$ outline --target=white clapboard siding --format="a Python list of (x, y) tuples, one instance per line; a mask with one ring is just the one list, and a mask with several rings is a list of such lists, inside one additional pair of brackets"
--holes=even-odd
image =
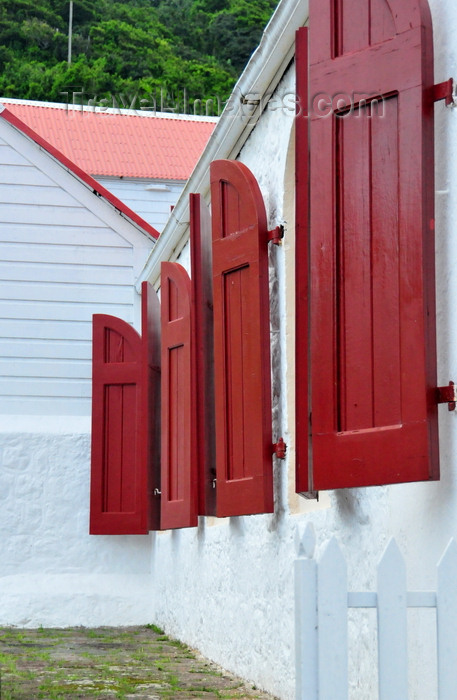
[(39, 172), (36, 168), (27, 163), (26, 165), (11, 165), (7, 168), (5, 168), (1, 178), (3, 184), (12, 185), (17, 185), (18, 182), (23, 186), (29, 185), (46, 186), (56, 185), (55, 183), (43, 173)]
[(162, 231), (171, 213), (171, 207), (175, 205), (183, 188), (185, 183), (180, 181), (167, 181), (163, 180), (157, 181), (97, 177), (98, 181), (105, 187), (158, 230)]
[(75, 397), (66, 395), (65, 397), (55, 396), (36, 396), (32, 397), (28, 396), (13, 396), (1, 398), (9, 408), (7, 412), (10, 416), (21, 415), (50, 415), (50, 409), (52, 409), (52, 415), (59, 415), (88, 416), (91, 412), (91, 397)]
[(14, 377), (6, 381), (0, 378), (0, 395), (6, 397), (10, 396), (19, 397), (32, 397), (37, 396), (50, 398), (54, 396), (60, 397), (91, 398), (91, 384), (90, 380), (85, 380), (80, 377), (72, 378), (56, 378), (52, 377), (28, 378), (20, 378)]
[(0, 242), (10, 242), (15, 243), (19, 241), (24, 244), (32, 243), (32, 244), (71, 245), (83, 246), (88, 245), (100, 247), (116, 247), (130, 249), (132, 245), (119, 236), (113, 238), (113, 230), (107, 227), (97, 229), (94, 236), (94, 229), (89, 227), (58, 226), (38, 225), (24, 225), (16, 223), (4, 223), (0, 222)]
[[(112, 303), (131, 306), (133, 302), (133, 293), (130, 286), (106, 286), (91, 284), (82, 285), (78, 284), (49, 283), (38, 283), (31, 281), (24, 281), (20, 283), (0, 283), (0, 300), (14, 299), (18, 301), (28, 301), (32, 299), (36, 301), (53, 301), (77, 303), (93, 303), (95, 298), (97, 303), (105, 305), (103, 313), (107, 313), (106, 306)], [(112, 297), (115, 290), (115, 298)]]
[(56, 359), (44, 359), (40, 360), (33, 358), (0, 358), (0, 376), (7, 376), (14, 379), (37, 378), (44, 380), (48, 378), (53, 379), (91, 379), (91, 362), (86, 359), (80, 360), (70, 359), (72, 360)]
[(91, 340), (76, 340), (68, 341), (44, 339), (27, 339), (26, 343), (22, 337), (20, 338), (0, 338), (0, 357), (4, 359), (19, 359), (23, 358), (38, 359), (44, 358), (51, 361), (60, 360), (86, 360), (90, 357), (92, 349), (91, 344)]
[(0, 321), (2, 335), (7, 338), (22, 338), (25, 342), (36, 339), (49, 340), (81, 340), (90, 341), (92, 332), (91, 321), (82, 322), (78, 322), (39, 320), (25, 321), (14, 319), (6, 319)]
[(96, 265), (100, 266), (105, 265), (132, 268), (132, 249), (100, 247), (66, 245), (62, 244), (53, 246), (47, 245), (4, 243), (2, 247), (2, 261), (7, 262), (35, 262), (39, 259), (42, 263), (65, 264), (71, 263), (88, 266)]
[[(58, 225), (63, 226), (67, 225), (76, 226), (90, 226), (94, 228), (103, 227), (103, 223), (93, 214), (82, 206), (77, 207), (44, 206), (31, 204), (29, 205), (22, 205), (20, 209), (20, 222), (24, 224), (41, 224), (51, 226)], [(2, 204), (2, 211), (1, 218), (4, 223), (13, 223), (18, 222), (19, 214), (17, 205), (11, 204)]]
[(91, 322), (93, 313), (109, 313), (115, 316), (122, 317), (130, 315), (130, 306), (114, 304), (106, 305), (89, 303), (85, 304), (73, 303), (61, 304), (57, 302), (21, 301), (4, 301), (0, 300), (0, 319), (14, 319), (28, 321), (46, 319), (58, 321), (86, 321)]
[(0, 208), (0, 414), (89, 415), (91, 410), (92, 317), (95, 313), (111, 314), (138, 326), (140, 305), (135, 283), (154, 243), (152, 238), (105, 200), (22, 133), (0, 118)]
[(26, 159), (16, 150), (9, 145), (0, 145), (0, 166), (13, 165), (22, 165), (27, 166), (31, 164)]
[(60, 191), (56, 197), (57, 185), (51, 182), (50, 185), (43, 186), (41, 185), (27, 186), (22, 183), (20, 185), (14, 184), (6, 184), (0, 183), (0, 204), (40, 205), (41, 206), (48, 205), (60, 207), (79, 207), (79, 204), (70, 194)]
[(98, 280), (101, 285), (131, 285), (132, 273), (131, 268), (110, 266), (92, 266), (88, 267), (73, 264), (61, 265), (40, 264), (40, 262), (26, 264), (12, 263), (3, 264), (0, 260), (0, 280), (28, 280), (32, 279), (37, 282), (46, 282), (86, 284), (94, 284)]

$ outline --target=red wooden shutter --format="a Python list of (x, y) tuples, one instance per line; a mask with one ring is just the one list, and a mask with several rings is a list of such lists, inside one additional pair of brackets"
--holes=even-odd
[(142, 406), (140, 428), (144, 432), (141, 436), (141, 443), (145, 452), (142, 463), (148, 466), (141, 471), (146, 480), (142, 486), (148, 497), (148, 530), (160, 530), (160, 491), (161, 481), (160, 448), (161, 432), (160, 428), (161, 412), (160, 406), (161, 394), (161, 333), (160, 304), (155, 289), (145, 280), (142, 284), (142, 386), (148, 389), (142, 392)]
[(157, 507), (151, 497), (154, 482), (152, 448), (150, 427), (158, 417), (155, 411), (158, 379), (158, 301), (154, 291), (143, 284), (143, 339), (126, 321), (107, 315), (93, 315), (93, 368), (91, 489), (90, 534), (146, 534), (150, 528), (157, 527)]
[(296, 33), (296, 50), (295, 54), (296, 74), (297, 110), (295, 125), (296, 145), (296, 239), (295, 243), (296, 267), (296, 300), (295, 377), (296, 399), (296, 492), (309, 492), (313, 489), (309, 477), (311, 473), (308, 467), (309, 433), (309, 384), (308, 380), (309, 368), (309, 129), (308, 106), (308, 28), (303, 27)]
[(217, 478), (217, 515), (224, 516), (269, 512), (273, 510), (270, 352), (269, 318), (268, 235), (264, 204), (257, 182), (247, 167), (242, 163), (222, 160), (211, 163), (211, 181), (213, 241), (214, 351)]
[(196, 377), (197, 433), (199, 472), (199, 515), (214, 515), (216, 507), (214, 481), (216, 477), (215, 464), (214, 378), (213, 310), (212, 277), (212, 254), (211, 219), (207, 205), (199, 194), (190, 194), (190, 233), (192, 284), (194, 303), (193, 326), (193, 334), (195, 345), (195, 365), (194, 372)]
[(438, 459), (435, 360), (433, 122), (433, 57), (431, 17), (425, 0), (310, 0), (311, 186), (311, 292), (312, 476), (308, 483), (313, 490), (438, 479)]
[(179, 263), (162, 262), (161, 271), (162, 382), (161, 469), (162, 476), (161, 517), (161, 525), (162, 529), (194, 526), (198, 524), (197, 508), (198, 504), (198, 480), (196, 450), (195, 393), (195, 377), (192, 361), (192, 314), (191, 283), (187, 273)]

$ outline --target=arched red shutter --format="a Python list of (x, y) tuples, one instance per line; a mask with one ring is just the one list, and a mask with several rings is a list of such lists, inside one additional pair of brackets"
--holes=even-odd
[(433, 121), (433, 52), (431, 19), (426, 0), (310, 0), (311, 190), (311, 312), (312, 466), (311, 489), (324, 489), (423, 480), (438, 478), (438, 458), (435, 360)]
[(191, 284), (188, 274), (179, 263), (162, 262), (161, 271), (162, 384), (161, 461), (162, 484), (161, 489), (161, 529), (178, 528), (198, 525), (197, 507), (198, 503), (198, 478), (196, 452), (195, 408), (195, 377), (192, 358), (192, 305)]
[(212, 274), (212, 245), (211, 218), (208, 207), (200, 194), (190, 194), (190, 231), (192, 286), (194, 302), (193, 327), (195, 369), (196, 383), (196, 407), (199, 484), (199, 507), (198, 511), (200, 515), (215, 515), (215, 494), (214, 481), (216, 477), (215, 462), (214, 376), (213, 309)]
[(212, 202), (215, 396), (217, 475), (217, 515), (224, 516), (269, 512), (273, 510), (270, 352), (269, 316), (268, 235), (265, 209), (257, 181), (243, 163), (223, 160), (211, 163), (211, 192)]
[[(90, 534), (146, 534), (152, 522), (151, 505), (148, 495), (148, 485), (150, 476), (148, 420), (150, 413), (148, 409), (148, 383), (152, 378), (144, 367), (144, 352), (141, 337), (131, 326), (121, 319), (106, 315), (93, 315), (92, 438)], [(155, 315), (150, 311), (150, 318)]]

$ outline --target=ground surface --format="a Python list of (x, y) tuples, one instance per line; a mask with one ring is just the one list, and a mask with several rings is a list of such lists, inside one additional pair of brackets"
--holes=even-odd
[(272, 696), (262, 692), (224, 671), (181, 643), (171, 639), (155, 626), (150, 625), (142, 627), (114, 628), (26, 629), (0, 628), (0, 700), (66, 700), (70, 698), (85, 700), (96, 698), (130, 700), (146, 700), (198, 698), (202, 700), (256, 698), (260, 700), (274, 700)]

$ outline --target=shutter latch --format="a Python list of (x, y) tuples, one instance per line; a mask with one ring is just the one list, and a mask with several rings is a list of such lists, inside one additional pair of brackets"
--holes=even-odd
[(452, 380), (450, 381), (448, 386), (442, 387), (438, 387), (436, 390), (437, 403), (448, 403), (448, 410), (452, 411), (456, 409), (457, 397), (457, 388)]
[(445, 99), (447, 107), (448, 106), (452, 105), (457, 107), (455, 87), (456, 89), (455, 83), (453, 78), (450, 79), (441, 83), (434, 85), (433, 90), (433, 101), (439, 101)]
[(284, 460), (286, 456), (286, 454), (287, 446), (282, 437), (279, 439), (277, 443), (273, 444), (273, 454), (279, 459)]
[(284, 237), (284, 227), (283, 225), (279, 225), (274, 229), (268, 232), (268, 242), (272, 241), (274, 245), (281, 245), (281, 242)]

